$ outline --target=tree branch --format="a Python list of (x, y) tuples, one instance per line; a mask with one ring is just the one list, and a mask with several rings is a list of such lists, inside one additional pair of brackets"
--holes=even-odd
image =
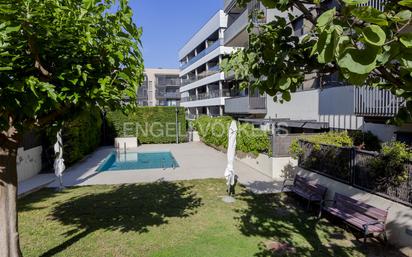
[(293, 0), (293, 5), (302, 12), (307, 19), (314, 25), (316, 25), (316, 20), (312, 14), (309, 10), (309, 9), (305, 7), (305, 6), (301, 1), (297, 0), (295, 0), (294, 2)]
[[(32, 55), (35, 60), (35, 65), (34, 63), (35, 68), (39, 70), (42, 76), (47, 77), (45, 78), (50, 78), (52, 74), (42, 65), (39, 52), (37, 46), (36, 48), (36, 43), (34, 38), (31, 34), (27, 32), (28, 40), (28, 44), (30, 51)], [(26, 30), (29, 30), (30, 26), (31, 25), (26, 22), (24, 22), (23, 25), (24, 28), (26, 28)]]
[(398, 78), (393, 75), (393, 73), (392, 73), (385, 68), (385, 67), (382, 66), (377, 68), (378, 72), (379, 70), (380, 77), (381, 77), (386, 80), (390, 82), (398, 87), (403, 87), (404, 85), (404, 83)]

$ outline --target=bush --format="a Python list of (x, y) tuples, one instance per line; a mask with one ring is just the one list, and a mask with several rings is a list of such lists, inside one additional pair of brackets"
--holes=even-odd
[(379, 152), (381, 149), (381, 142), (378, 137), (371, 132), (370, 131), (366, 132), (360, 131), (350, 131), (349, 134), (353, 141), (354, 145), (362, 149), (369, 151), (375, 151)]
[(407, 145), (401, 142), (396, 141), (383, 144), (380, 154), (376, 158), (372, 158), (369, 164), (370, 170), (369, 174), (372, 180), (378, 184), (375, 186), (397, 186), (401, 183), (406, 181), (409, 177), (408, 170), (405, 164), (412, 160), (412, 154)]
[(325, 145), (329, 145), (337, 147), (353, 147), (354, 143), (351, 137), (349, 136), (347, 131), (341, 132), (336, 132), (332, 131), (327, 133), (322, 133), (314, 135), (303, 136), (293, 140), (289, 148), (289, 151), (292, 157), (296, 159), (303, 154), (303, 150), (299, 143), (300, 139), (310, 143), (314, 144), (314, 150), (320, 150), (320, 146), (321, 144)]
[[(92, 107), (81, 112), (75, 117), (70, 119), (64, 123), (62, 128), (63, 150), (63, 156), (66, 166), (68, 166), (80, 160), (93, 151), (100, 145), (101, 139), (101, 134), (102, 122), (101, 113), (99, 109), (95, 107)], [(56, 128), (51, 127), (46, 130), (46, 143), (45, 141), (47, 159), (49, 159), (49, 166), (51, 166), (55, 155), (53, 146), (56, 142)]]
[[(201, 116), (193, 123), (194, 127), (198, 132), (203, 142), (209, 145), (219, 147), (224, 147), (226, 150), (228, 143), (228, 131), (232, 118), (230, 117), (218, 117), (214, 118), (206, 116)], [(260, 153), (270, 153), (270, 141), (267, 133), (259, 129), (254, 128), (253, 125), (245, 123), (238, 126), (237, 143), (237, 150), (244, 153), (252, 153), (256, 155)]]
[[(145, 144), (151, 144), (176, 143), (176, 107), (139, 107), (127, 115), (120, 111), (115, 111), (107, 113), (106, 117), (109, 129), (109, 136), (112, 141), (116, 137), (137, 137), (140, 143)], [(184, 143), (187, 139), (186, 130), (186, 121), (184, 108), (179, 107), (179, 113), (178, 117), (179, 123), (179, 141)]]

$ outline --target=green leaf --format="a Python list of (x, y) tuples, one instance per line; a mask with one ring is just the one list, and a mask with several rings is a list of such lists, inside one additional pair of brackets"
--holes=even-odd
[(392, 20), (396, 22), (401, 22), (410, 20), (412, 17), (412, 12), (409, 10), (402, 10), (393, 17)]
[(412, 0), (403, 0), (398, 2), (399, 5), (408, 7), (412, 8)]
[(336, 8), (333, 8), (325, 12), (318, 18), (316, 26), (322, 29), (329, 25), (333, 20), (334, 16), (336, 13)]
[(272, 9), (276, 7), (276, 1), (270, 0), (262, 0), (262, 2), (265, 6), (266, 7), (270, 9)]
[(83, 0), (83, 7), (86, 9), (90, 9), (96, 5), (96, 0)]
[(383, 46), (386, 40), (386, 35), (385, 33), (379, 26), (375, 25), (370, 25), (362, 30), (362, 33), (366, 42), (369, 44), (376, 46)]
[(290, 101), (291, 99), (291, 95), (289, 91), (286, 91), (282, 93), (282, 99), (286, 101)]
[(406, 33), (408, 34), (403, 34), (400, 38), (400, 42), (407, 48), (412, 48), (412, 33)]
[(352, 10), (351, 14), (355, 16), (357, 18), (366, 22), (382, 26), (388, 26), (388, 23), (386, 15), (382, 12), (372, 7), (368, 6), (364, 7), (364, 6), (360, 7), (355, 8), (357, 9)]
[(352, 73), (359, 74), (369, 74), (372, 70), (376, 68), (376, 64), (380, 48), (370, 46), (363, 50), (359, 50), (354, 47), (347, 47), (341, 57), (338, 61), (338, 65), (342, 68), (346, 69)]
[(317, 58), (319, 63), (328, 63), (332, 61), (334, 55), (335, 47), (335, 33), (333, 32), (331, 33), (326, 30), (324, 30), (321, 34), (318, 41), (317, 45), (318, 49), (318, 58)]
[(291, 83), (291, 79), (287, 77), (282, 77), (279, 82), (279, 88), (282, 90), (288, 90), (290, 87)]

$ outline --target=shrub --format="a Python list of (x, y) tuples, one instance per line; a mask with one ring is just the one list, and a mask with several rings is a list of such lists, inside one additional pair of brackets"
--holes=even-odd
[[(136, 136), (140, 143), (147, 144), (176, 143), (176, 107), (139, 107), (127, 115), (120, 111), (115, 111), (107, 113), (106, 117), (109, 129), (109, 136), (112, 141), (116, 137), (125, 137)], [(186, 121), (184, 108), (179, 107), (179, 113), (178, 117), (179, 125), (179, 141), (184, 143), (187, 139), (186, 132)]]
[[(228, 142), (228, 131), (232, 118), (223, 116), (214, 118), (206, 116), (201, 116), (193, 123), (194, 127), (198, 132), (203, 142), (209, 145), (227, 148)], [(246, 153), (252, 153), (256, 155), (260, 153), (270, 153), (270, 141), (267, 133), (259, 129), (254, 128), (253, 125), (245, 123), (238, 126), (237, 143), (237, 150)]]
[(407, 180), (409, 176), (408, 172), (409, 172), (405, 164), (412, 160), (412, 153), (407, 147), (407, 145), (401, 142), (396, 141), (383, 144), (382, 149), (380, 153), (376, 158), (372, 158), (369, 163), (370, 170), (369, 174), (371, 178), (377, 185), (388, 186), (396, 186), (403, 182)]
[(303, 140), (314, 144), (314, 150), (320, 150), (320, 144), (335, 146), (336, 147), (353, 147), (354, 143), (351, 137), (349, 136), (347, 131), (339, 132), (331, 131), (331, 132), (312, 135), (304, 135), (300, 137), (293, 140), (289, 148), (289, 151), (292, 157), (296, 159), (303, 154), (303, 150), (299, 143), (299, 140)]
[[(62, 128), (63, 150), (63, 156), (66, 166), (68, 166), (80, 160), (93, 151), (100, 145), (101, 138), (102, 119), (100, 109), (93, 107), (80, 112), (81, 113), (75, 117), (70, 119), (64, 123)], [(45, 153), (49, 162), (50, 169), (54, 158), (54, 149), (53, 147), (56, 141), (56, 129), (51, 127), (46, 129), (45, 147), (46, 149)]]
[(352, 138), (354, 145), (368, 151), (375, 151), (379, 152), (381, 149), (381, 142), (378, 137), (371, 132), (370, 131), (366, 132), (360, 131), (350, 131), (348, 135)]

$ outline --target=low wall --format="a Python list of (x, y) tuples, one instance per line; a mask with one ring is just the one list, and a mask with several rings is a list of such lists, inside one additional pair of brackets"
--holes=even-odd
[(249, 166), (270, 177), (278, 182), (283, 182), (286, 177), (293, 177), (296, 172), (297, 161), (292, 159), (291, 157), (269, 157), (268, 155), (260, 154), (258, 156), (254, 156), (248, 155), (245, 157), (236, 157), (239, 161)]
[(42, 167), (42, 146), (38, 146), (26, 150), (22, 147), (18, 148), (17, 157), (17, 168), (18, 182), (20, 182), (24, 180), (26, 180), (36, 175), (41, 171)]
[(388, 238), (391, 244), (404, 248), (403, 250), (411, 254), (412, 254), (412, 208), (391, 201), (373, 194), (368, 193), (359, 189), (350, 186), (321, 175), (317, 173), (311, 172), (301, 168), (298, 168), (298, 173), (313, 180), (329, 188), (325, 199), (333, 199), (334, 193), (337, 192), (367, 203), (378, 208), (385, 209), (389, 209), (389, 214), (387, 222), (387, 226)]
[(249, 166), (270, 177), (272, 177), (273, 171), (273, 165), (272, 158), (268, 156), (263, 154), (259, 154), (257, 157), (249, 155), (245, 157), (237, 157), (238, 160), (243, 163)]

